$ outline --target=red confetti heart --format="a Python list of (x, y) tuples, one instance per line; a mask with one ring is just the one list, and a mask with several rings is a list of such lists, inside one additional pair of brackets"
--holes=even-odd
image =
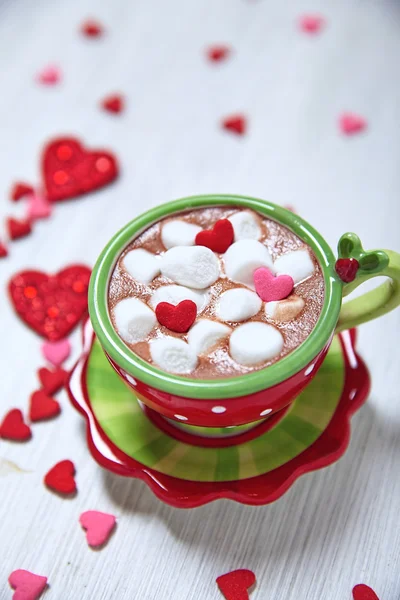
[(101, 103), (102, 108), (107, 111), (116, 114), (120, 114), (125, 109), (124, 103), (124, 99), (122, 95), (117, 94), (111, 95), (105, 98)]
[(368, 586), (364, 584), (357, 584), (353, 589), (353, 599), (356, 600), (379, 600), (379, 599), (375, 592)]
[(61, 410), (59, 403), (55, 399), (48, 395), (43, 390), (39, 390), (32, 393), (30, 400), (29, 417), (32, 423), (53, 418), (60, 414)]
[(217, 584), (220, 590), (227, 600), (249, 600), (248, 589), (254, 585), (256, 581), (255, 575), (252, 571), (245, 569), (239, 569), (241, 570), (236, 570), (221, 576), (216, 579)]
[(346, 283), (352, 282), (356, 277), (359, 266), (359, 262), (353, 258), (342, 258), (337, 260), (335, 265), (335, 269), (341, 280)]
[(7, 228), (10, 239), (15, 240), (26, 236), (31, 233), (32, 229), (31, 226), (30, 221), (26, 220), (18, 220), (11, 217), (7, 219)]
[(77, 265), (65, 268), (55, 275), (51, 276), (38, 271), (23, 271), (15, 275), (9, 283), (9, 292), (16, 311), (26, 324), (42, 336), (51, 341), (57, 341), (67, 336), (80, 321), (87, 311), (87, 292), (91, 272), (88, 267)]
[(325, 20), (322, 16), (318, 15), (303, 15), (299, 20), (299, 24), (300, 28), (303, 32), (312, 34), (319, 33), (325, 24)]
[(62, 368), (58, 368), (53, 371), (48, 369), (44, 367), (39, 369), (38, 373), (38, 377), (43, 389), (47, 394), (51, 395), (57, 392), (64, 387), (68, 377), (69, 373)]
[(112, 182), (118, 176), (118, 167), (116, 159), (111, 153), (103, 151), (87, 151), (76, 138), (59, 138), (49, 143), (44, 149), (42, 163), (42, 168), (47, 198), (52, 202), (68, 199), (96, 190)]
[(210, 61), (215, 62), (220, 62), (226, 59), (229, 55), (231, 51), (229, 47), (225, 45), (215, 45), (207, 49), (207, 56)]
[(34, 193), (34, 188), (28, 184), (27, 184), (23, 182), (16, 182), (13, 186), (11, 190), (10, 196), (13, 201), (17, 201), (26, 196), (30, 195)]
[(268, 268), (260, 267), (254, 271), (253, 277), (257, 294), (264, 302), (277, 301), (284, 299), (292, 292), (294, 286), (294, 282), (292, 277), (288, 275), (284, 275), (274, 276), (272, 272)]
[(345, 113), (339, 117), (339, 126), (342, 132), (346, 135), (352, 135), (361, 132), (366, 128), (367, 124), (366, 120), (362, 117), (353, 113)]
[(82, 24), (81, 29), (82, 34), (88, 37), (99, 37), (103, 35), (104, 31), (102, 24), (97, 21), (93, 19), (88, 19)]
[(8, 251), (6, 247), (0, 242), (0, 258), (4, 258), (8, 256)]
[(222, 120), (222, 127), (227, 130), (238, 135), (245, 135), (247, 128), (247, 122), (246, 118), (242, 115), (233, 115), (226, 118)]
[(0, 438), (16, 441), (28, 441), (32, 436), (30, 427), (24, 423), (22, 412), (18, 409), (11, 409), (5, 416), (0, 426)]
[(20, 569), (12, 572), (9, 577), (8, 580), (11, 587), (16, 590), (13, 596), (13, 600), (37, 600), (45, 589), (47, 584), (47, 577), (38, 575), (25, 570)]
[(184, 300), (175, 306), (167, 302), (162, 302), (157, 305), (155, 310), (156, 316), (160, 324), (163, 325), (172, 331), (182, 333), (187, 332), (196, 319), (197, 313), (197, 305), (191, 300)]
[(62, 460), (50, 469), (44, 478), (45, 485), (53, 491), (62, 494), (67, 495), (76, 494), (77, 488), (74, 476), (76, 472), (73, 462), (69, 460)]
[(196, 235), (195, 244), (205, 246), (215, 252), (224, 253), (232, 243), (234, 238), (234, 230), (231, 222), (227, 219), (221, 219), (216, 222), (211, 230), (203, 230)]

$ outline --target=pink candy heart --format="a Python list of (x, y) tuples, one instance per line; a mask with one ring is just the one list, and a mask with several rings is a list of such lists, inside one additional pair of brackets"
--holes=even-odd
[(292, 291), (294, 286), (294, 282), (291, 276), (287, 275), (280, 275), (275, 277), (269, 269), (265, 267), (260, 267), (254, 271), (253, 275), (256, 291), (260, 298), (265, 302), (282, 300), (288, 296)]
[(53, 65), (49, 65), (43, 69), (37, 74), (36, 78), (38, 82), (47, 85), (53, 85), (58, 83), (61, 79), (61, 71), (57, 66)]
[(86, 539), (90, 547), (97, 547), (101, 546), (107, 542), (116, 524), (116, 519), (113, 515), (96, 511), (90, 510), (81, 514), (79, 521), (81, 525), (86, 531)]
[(43, 356), (52, 364), (57, 367), (61, 365), (69, 356), (71, 351), (71, 347), (70, 343), (68, 339), (64, 339), (56, 342), (45, 342), (41, 348)]
[(361, 132), (366, 128), (367, 124), (366, 120), (362, 117), (356, 114), (352, 113), (343, 113), (339, 119), (339, 126), (342, 132), (346, 135), (350, 135)]
[(21, 570), (16, 570), (11, 573), (8, 580), (10, 585), (15, 591), (13, 595), (13, 600), (37, 600), (46, 587), (47, 583), (47, 577), (37, 575), (28, 571), (19, 569)]
[(325, 23), (325, 21), (323, 17), (319, 15), (303, 15), (299, 20), (299, 25), (302, 31), (306, 33), (310, 33), (312, 34), (317, 33), (321, 30)]
[(51, 215), (52, 209), (51, 205), (44, 196), (36, 192), (28, 197), (28, 203), (27, 207), (28, 211), (28, 218), (32, 220), (36, 220), (49, 217)]

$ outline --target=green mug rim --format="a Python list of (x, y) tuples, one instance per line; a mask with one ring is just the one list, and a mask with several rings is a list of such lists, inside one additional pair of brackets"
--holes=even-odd
[[(335, 256), (326, 241), (310, 224), (296, 214), (284, 208), (263, 200), (250, 197), (231, 195), (211, 194), (187, 197), (162, 204), (143, 213), (123, 227), (106, 245), (95, 264), (90, 281), (88, 302), (90, 318), (95, 332), (104, 350), (115, 363), (128, 374), (153, 388), (175, 395), (197, 399), (224, 399), (249, 395), (269, 388), (289, 378), (309, 365), (324, 347), (333, 333), (338, 320), (342, 297), (342, 285), (334, 270)], [(250, 208), (265, 216), (285, 225), (311, 247), (315, 254), (323, 272), (325, 287), (325, 295), (323, 307), (319, 318), (312, 332), (300, 346), (278, 362), (253, 373), (227, 378), (207, 380), (192, 379), (168, 373), (151, 365), (132, 352), (115, 331), (110, 318), (108, 308), (108, 287), (111, 274), (117, 260), (124, 248), (141, 232), (162, 218), (188, 209), (212, 206), (230, 205)]]

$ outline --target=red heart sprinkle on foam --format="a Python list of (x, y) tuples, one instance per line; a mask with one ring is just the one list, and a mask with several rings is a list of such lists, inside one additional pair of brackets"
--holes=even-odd
[(342, 132), (346, 135), (352, 135), (361, 132), (366, 129), (367, 125), (367, 121), (362, 117), (356, 114), (352, 113), (343, 113), (339, 118), (339, 127)]
[(368, 586), (364, 584), (359, 584), (354, 587), (352, 591), (354, 600), (379, 600), (379, 599), (375, 592)]
[(87, 37), (99, 37), (103, 35), (104, 31), (102, 24), (97, 21), (93, 19), (87, 19), (81, 26), (81, 33)]
[(113, 515), (96, 511), (90, 510), (81, 514), (79, 521), (81, 525), (86, 531), (86, 535), (87, 543), (92, 547), (99, 547), (106, 543), (115, 527), (116, 523), (116, 519)]
[(69, 373), (63, 369), (58, 368), (53, 371), (44, 367), (39, 369), (38, 373), (38, 377), (43, 389), (47, 394), (51, 395), (57, 392), (65, 386)]
[(257, 294), (265, 302), (281, 300), (289, 296), (292, 291), (294, 286), (294, 282), (292, 277), (288, 275), (284, 275), (274, 276), (272, 272), (266, 267), (260, 267), (254, 271), (253, 277)]
[(319, 33), (325, 25), (325, 20), (322, 16), (318, 15), (302, 15), (299, 20), (299, 26), (302, 31), (306, 33), (310, 33), (312, 34)]
[(4, 258), (8, 256), (8, 251), (6, 247), (0, 241), (0, 258)]
[(26, 196), (30, 195), (34, 193), (34, 188), (28, 184), (27, 184), (23, 182), (16, 182), (13, 186), (10, 193), (10, 196), (13, 201), (17, 201)]
[(255, 584), (256, 580), (255, 574), (251, 571), (246, 569), (239, 569), (218, 577), (216, 580), (217, 585), (224, 596), (226, 600), (249, 600), (248, 590)]
[(107, 111), (115, 114), (119, 114), (123, 112), (125, 107), (124, 98), (121, 94), (115, 94), (106, 97), (102, 100), (101, 105), (103, 109)]
[(342, 258), (337, 260), (335, 265), (335, 269), (341, 280), (346, 283), (352, 282), (356, 277), (359, 266), (359, 262), (354, 258)]
[(222, 127), (226, 130), (239, 135), (244, 135), (247, 130), (247, 122), (246, 118), (242, 115), (233, 115), (223, 119), (222, 123)]
[(43, 356), (53, 365), (59, 367), (70, 355), (71, 351), (71, 347), (70, 343), (68, 339), (64, 339), (56, 342), (45, 342), (41, 348)]
[(215, 62), (221, 62), (225, 60), (229, 55), (231, 51), (230, 47), (225, 45), (216, 45), (208, 48), (207, 51), (207, 56), (210, 61)]
[(47, 577), (38, 575), (25, 570), (20, 569), (12, 572), (9, 577), (8, 580), (11, 587), (16, 590), (13, 596), (13, 600), (37, 600), (45, 589), (47, 585)]
[(211, 230), (203, 230), (196, 235), (195, 244), (205, 246), (215, 252), (224, 253), (232, 243), (234, 238), (234, 230), (231, 222), (227, 219), (221, 219), (216, 222)]
[(182, 333), (187, 332), (196, 319), (197, 313), (197, 305), (191, 300), (183, 300), (175, 306), (167, 302), (161, 302), (156, 307), (155, 312), (158, 322), (172, 331)]
[(20, 409), (11, 409), (5, 416), (0, 426), (0, 438), (15, 441), (28, 441), (32, 436), (30, 427), (24, 423), (23, 416)]
[(30, 399), (29, 417), (32, 423), (53, 418), (59, 415), (61, 411), (60, 405), (55, 399), (48, 395), (43, 390), (39, 390), (32, 393)]
[(76, 494), (77, 488), (74, 476), (76, 472), (74, 464), (71, 460), (64, 460), (59, 462), (50, 469), (44, 478), (45, 485), (53, 491), (66, 495)]
[(7, 228), (10, 239), (15, 240), (26, 236), (30, 234), (32, 230), (30, 220), (19, 220), (11, 217), (7, 219)]

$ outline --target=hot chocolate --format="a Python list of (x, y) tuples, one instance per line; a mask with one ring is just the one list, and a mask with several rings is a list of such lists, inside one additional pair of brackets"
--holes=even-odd
[(186, 211), (161, 220), (138, 235), (119, 256), (110, 279), (108, 295), (109, 310), (115, 330), (128, 347), (141, 358), (164, 371), (193, 378), (212, 379), (236, 376), (262, 369), (280, 360), (298, 347), (312, 331), (320, 315), (324, 300), (324, 281), (322, 271), (310, 247), (286, 227), (251, 210), (240, 208), (213, 207)]

